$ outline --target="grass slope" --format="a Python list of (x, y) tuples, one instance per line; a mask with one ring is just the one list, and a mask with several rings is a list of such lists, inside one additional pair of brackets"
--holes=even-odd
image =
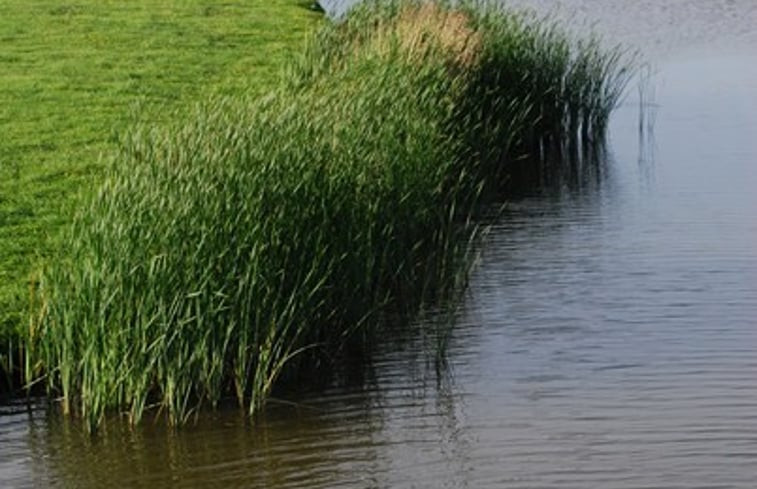
[(29, 284), (40, 257), (49, 256), (62, 226), (70, 221), (77, 193), (99, 181), (102, 171), (101, 156), (115, 149), (118, 134), (138, 119), (159, 121), (209, 95), (268, 90), (275, 82), (282, 64), (301, 46), (306, 33), (319, 23), (320, 16), (308, 9), (312, 2), (305, 0), (188, 1), (184, 0), (82, 0), (71, 4), (53, 0), (0, 0), (0, 342), (0, 365), (7, 362), (8, 345), (26, 321)]

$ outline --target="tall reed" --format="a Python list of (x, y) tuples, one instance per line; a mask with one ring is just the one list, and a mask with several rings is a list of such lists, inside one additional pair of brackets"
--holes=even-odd
[(167, 128), (136, 127), (111, 165), (104, 184), (77, 217), (58, 260), (46, 267), (40, 286), (40, 304), (28, 342), (30, 380), (45, 372), (49, 391), (61, 397), (64, 410), (79, 415), (95, 428), (109, 411), (123, 410), (137, 423), (148, 406), (157, 406), (175, 423), (184, 422), (196, 406), (232, 395), (253, 414), (258, 411), (276, 386), (300, 381), (313, 371), (328, 372), (344, 347), (366, 348), (388, 310), (415, 311), (422, 302), (449, 292), (464, 267), (463, 257), (478, 214), (511, 173), (509, 165), (546, 140), (599, 139), (623, 79), (616, 54), (605, 54), (594, 44), (573, 44), (555, 29), (503, 11), (425, 2), (380, 2), (356, 9), (343, 23), (325, 26), (290, 70), (282, 88), (260, 100), (226, 99), (203, 104), (192, 119)]
[(13, 383), (13, 373), (14, 369), (13, 365), (14, 343), (11, 338), (6, 338), (0, 335), (0, 400), (5, 393), (9, 393), (12, 389)]

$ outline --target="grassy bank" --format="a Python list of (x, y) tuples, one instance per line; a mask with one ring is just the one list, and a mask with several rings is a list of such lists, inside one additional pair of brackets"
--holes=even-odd
[[(477, 215), (511, 176), (538, 153), (586, 148), (600, 141), (625, 78), (615, 53), (603, 54), (594, 43), (573, 43), (551, 25), (501, 11), (445, 7), (434, 3), (385, 3), (355, 11), (344, 23), (324, 26), (301, 58), (290, 66), (286, 82), (263, 98), (234, 97), (210, 101), (185, 120), (166, 128), (137, 125), (107, 169), (103, 185), (79, 213), (59, 253), (42, 274), (29, 345), (32, 376), (45, 373), (50, 392), (61, 396), (64, 408), (96, 426), (110, 410), (125, 410), (137, 422), (147, 406), (159, 406), (175, 424), (184, 421), (195, 406), (232, 395), (253, 414), (259, 410), (275, 387), (333, 369), (345, 350), (367, 350), (387, 312), (408, 311), (453, 289)], [(528, 169), (535, 175), (552, 170), (539, 162)]]
[(215, 2), (163, 0), (122, 2), (83, 0), (70, 5), (50, 0), (0, 0), (0, 195), (0, 379), (9, 361), (9, 353), (16, 349), (21, 329), (28, 329), (30, 283), (42, 258), (52, 257), (57, 246), (55, 239), (71, 221), (77, 193), (102, 181), (104, 164), (100, 156), (116, 150), (118, 135), (138, 120), (167, 121), (209, 94), (261, 93), (276, 85), (282, 65), (303, 45), (305, 35), (321, 21), (320, 16), (309, 10), (310, 1), (286, 0)]

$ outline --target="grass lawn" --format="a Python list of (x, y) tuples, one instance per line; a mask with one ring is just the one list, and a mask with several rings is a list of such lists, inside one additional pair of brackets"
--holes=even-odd
[[(71, 4), (55, 0), (0, 0), (0, 339), (5, 345), (26, 322), (28, 290), (38, 264), (54, 247), (59, 230), (69, 222), (80, 191), (96, 186), (104, 158), (115, 146), (120, 132), (138, 118), (159, 121), (212, 95), (263, 91), (276, 82), (281, 65), (301, 47), (304, 38), (320, 21), (321, 15), (310, 10), (310, 0), (242, 0), (225, 2), (193, 0), (80, 0)], [(1, 347), (1, 364), (8, 347)]]

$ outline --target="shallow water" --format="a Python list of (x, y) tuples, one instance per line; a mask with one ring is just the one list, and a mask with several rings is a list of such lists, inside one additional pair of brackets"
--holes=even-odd
[(0, 487), (104, 488), (113, 487), (361, 487), (624, 488), (753, 488), (757, 479), (757, 169), (757, 52), (752, 55), (755, 3), (743, 1), (600, 2), (562, 0), (563, 9), (641, 47), (654, 62), (641, 129), (638, 94), (633, 89), (613, 121), (608, 170), (602, 183), (581, 189), (536, 195), (511, 203), (482, 247), (481, 261), (460, 304), (449, 348), (449, 372), (440, 378), (422, 353), (423, 338), (383, 348), (369, 381), (359, 386), (334, 388), (293, 405), (279, 401), (255, 427), (235, 410), (201, 417), (197, 424), (176, 433), (150, 422), (134, 431), (112, 422), (103, 436), (93, 439), (43, 406), (0, 406)]

